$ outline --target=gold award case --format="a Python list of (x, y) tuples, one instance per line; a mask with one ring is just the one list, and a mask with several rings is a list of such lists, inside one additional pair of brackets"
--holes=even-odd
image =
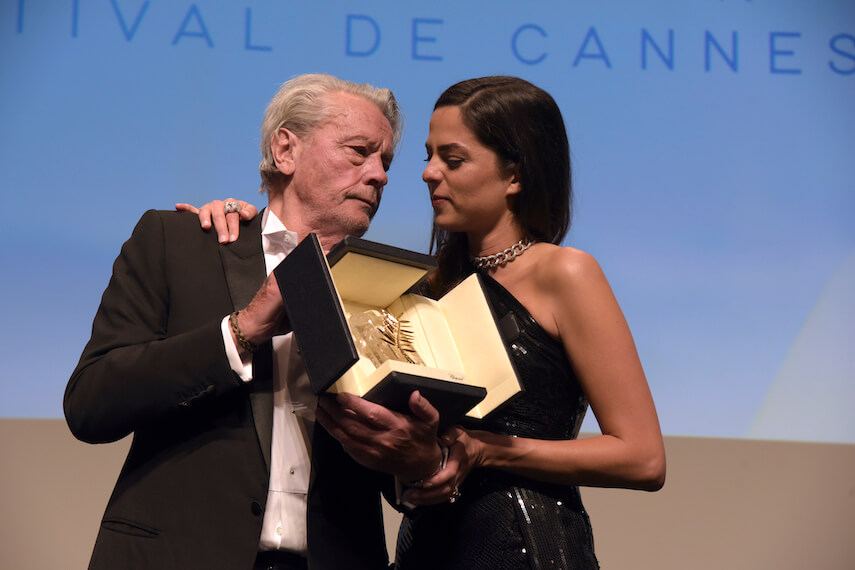
[(407, 292), (436, 266), (433, 257), (349, 236), (324, 256), (317, 237), (311, 233), (274, 270), (314, 393), (349, 392), (403, 413), (409, 412), (408, 397), (416, 388), (440, 413), (440, 429), (456, 424), (464, 415), (480, 419), (521, 390), (517, 375), (498, 330), (494, 316), (477, 273), (469, 277), (437, 301)]

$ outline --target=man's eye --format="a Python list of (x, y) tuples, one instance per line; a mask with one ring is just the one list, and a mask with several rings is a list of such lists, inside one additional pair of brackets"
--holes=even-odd
[(358, 154), (363, 157), (367, 157), (369, 153), (367, 147), (361, 146), (350, 146), (351, 149)]

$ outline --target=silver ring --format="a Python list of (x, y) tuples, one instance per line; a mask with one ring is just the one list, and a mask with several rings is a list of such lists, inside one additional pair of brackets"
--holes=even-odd
[(240, 212), (242, 206), (236, 201), (227, 201), (224, 205), (224, 212), (227, 214), (236, 212)]
[(448, 502), (452, 504), (456, 502), (461, 496), (461, 494), (458, 488), (454, 487), (452, 491), (451, 495), (448, 500)]

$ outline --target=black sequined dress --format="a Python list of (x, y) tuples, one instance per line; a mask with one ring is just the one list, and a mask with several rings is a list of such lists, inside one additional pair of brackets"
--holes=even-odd
[[(400, 570), (447, 570), (598, 569), (590, 522), (581, 501), (578, 488), (551, 484), (493, 469), (476, 469), (471, 472), (461, 488), (461, 498), (455, 503), (419, 508), (404, 518), (399, 534), (395, 567)], [(494, 279), (482, 273), (481, 277), (498, 318), (501, 332), (525, 390), (482, 420), (465, 422), (464, 427), (523, 437), (557, 440), (575, 438), (587, 407), (587, 403), (561, 343), (548, 335), (514, 297)]]

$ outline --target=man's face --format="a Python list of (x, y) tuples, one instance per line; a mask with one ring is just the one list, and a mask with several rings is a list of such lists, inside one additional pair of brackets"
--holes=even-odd
[(361, 235), (366, 231), (379, 205), (383, 189), (388, 179), (386, 174), (393, 157), (393, 132), (389, 122), (377, 106), (360, 97), (345, 93), (336, 93), (328, 96), (328, 103), (336, 109), (331, 119), (306, 136), (301, 137), (295, 148), (294, 159), (295, 168), (289, 190), (294, 192), (302, 220), (313, 231), (320, 234)]

